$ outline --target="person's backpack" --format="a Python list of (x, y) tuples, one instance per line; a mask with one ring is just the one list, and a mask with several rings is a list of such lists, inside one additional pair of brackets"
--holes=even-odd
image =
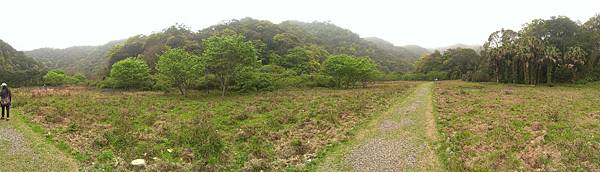
[(8, 95), (6, 98), (1, 98), (0, 103), (2, 106), (5, 106), (9, 104), (10, 102)]

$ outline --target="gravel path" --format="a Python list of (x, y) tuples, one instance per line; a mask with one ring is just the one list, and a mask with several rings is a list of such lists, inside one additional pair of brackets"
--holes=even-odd
[[(10, 128), (9, 125), (2, 125), (0, 128), (0, 142), (3, 142), (2, 146), (6, 146), (9, 155), (27, 154), (31, 155), (33, 151), (27, 145), (26, 147), (25, 139), (21, 133), (17, 132), (14, 128)], [(4, 122), (5, 121), (0, 121), (0, 122)]]
[(420, 85), (410, 97), (408, 97), (404, 103), (391, 109), (378, 120), (373, 128), (364, 132), (365, 137), (361, 139), (347, 152), (343, 158), (344, 163), (351, 167), (351, 171), (440, 171), (436, 156), (433, 150), (433, 140), (435, 140), (435, 127), (433, 122), (431, 90), (433, 83), (426, 83)]

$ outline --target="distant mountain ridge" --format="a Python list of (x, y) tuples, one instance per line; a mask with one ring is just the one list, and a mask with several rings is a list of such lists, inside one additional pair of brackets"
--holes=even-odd
[(362, 39), (364, 39), (375, 44), (376, 45), (380, 48), (381, 48), (397, 52), (398, 53), (408, 57), (419, 58), (422, 54), (426, 53), (428, 53), (432, 52), (423, 47), (416, 45), (395, 46), (395, 45), (381, 38), (375, 37), (366, 37)]
[(74, 74), (75, 73), (81, 73), (87, 76), (88, 78), (97, 79), (102, 76), (98, 75), (103, 72), (107, 59), (106, 57), (112, 47), (125, 41), (123, 40), (118, 40), (116, 41), (112, 41), (103, 45), (95, 46), (75, 46), (62, 49), (48, 48), (41, 48), (29, 51), (25, 51), (25, 54), (30, 57), (43, 64), (49, 69), (56, 69), (63, 70), (68, 73)]
[(440, 47), (432, 49), (430, 49), (428, 50), (432, 52), (436, 50), (437, 50), (441, 52), (442, 54), (445, 50), (449, 49), (460, 48), (467, 48), (475, 50), (478, 54), (482, 49), (482, 45), (471, 45), (458, 43), (458, 44), (449, 45), (449, 46)]

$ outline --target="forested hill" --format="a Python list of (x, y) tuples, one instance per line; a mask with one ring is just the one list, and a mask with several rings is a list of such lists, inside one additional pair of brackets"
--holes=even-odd
[(422, 55), (426, 53), (431, 53), (428, 49), (415, 45), (397, 46), (383, 39), (376, 37), (366, 37), (364, 39), (373, 43), (380, 48), (381, 48), (388, 52), (392, 52), (396, 53), (395, 55), (403, 57), (414, 57), (415, 60)]
[(98, 46), (76, 46), (63, 49), (46, 48), (42, 48), (29, 51), (24, 51), (26, 55), (33, 58), (44, 65), (49, 69), (59, 69), (71, 74), (80, 73), (85, 75), (91, 79), (96, 79), (101, 78), (100, 74), (102, 73), (107, 64), (107, 56), (110, 49), (117, 44), (124, 42), (124, 40), (120, 40), (118, 41), (112, 41), (106, 44)]
[(11, 85), (19, 85), (32, 84), (39, 81), (45, 70), (43, 65), (37, 62), (33, 59), (27, 56), (22, 52), (16, 50), (6, 42), (0, 40), (0, 82), (4, 82), (11, 83)]
[(413, 70), (413, 62), (419, 56), (405, 51), (399, 51), (392, 49), (382, 48), (351, 31), (337, 26), (328, 22), (314, 22), (308, 23), (296, 21), (287, 21), (277, 24), (264, 20), (258, 20), (250, 18), (226, 21), (195, 32), (182, 25), (172, 26), (160, 32), (149, 35), (139, 35), (131, 37), (123, 44), (115, 46), (109, 53), (108, 67), (118, 61), (130, 57), (141, 56), (153, 71), (157, 60), (157, 55), (169, 48), (182, 48), (190, 52), (199, 54), (203, 51), (202, 42), (206, 38), (225, 31), (233, 31), (244, 36), (247, 41), (251, 41), (258, 51), (262, 64), (272, 64), (279, 59), (293, 57), (298, 54), (317, 55), (321, 61), (329, 54), (347, 54), (355, 56), (367, 56), (376, 63), (381, 71), (388, 72), (405, 72)]
[(440, 52), (444, 52), (449, 49), (463, 48), (468, 49), (472, 49), (476, 52), (479, 53), (482, 49), (482, 45), (476, 45), (458, 44), (453, 44), (453, 45), (442, 47), (436, 48), (433, 50), (431, 50), (432, 52), (436, 50), (438, 50)]

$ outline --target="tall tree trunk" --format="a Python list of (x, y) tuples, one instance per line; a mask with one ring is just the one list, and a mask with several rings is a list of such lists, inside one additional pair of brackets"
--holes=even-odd
[(552, 70), (553, 70), (552, 68), (553, 66), (551, 61), (549, 61), (546, 67), (547, 69), (546, 73), (547, 77), (546, 80), (547, 78), (547, 84), (550, 85), (552, 84)]
[(226, 85), (227, 79), (223, 76), (221, 76), (221, 83), (222, 93), (222, 97), (226, 96), (225, 95), (226, 89)]
[(496, 64), (496, 68), (495, 66), (496, 74), (496, 82), (499, 83), (499, 77), (500, 75), (499, 70), (499, 66), (497, 62)]
[(524, 76), (525, 82), (526, 84), (530, 84), (529, 66), (529, 62), (526, 61), (524, 67)]
[(513, 62), (511, 66), (512, 70), (512, 83), (516, 83), (517, 77), (518, 76), (516, 70), (516, 63)]

